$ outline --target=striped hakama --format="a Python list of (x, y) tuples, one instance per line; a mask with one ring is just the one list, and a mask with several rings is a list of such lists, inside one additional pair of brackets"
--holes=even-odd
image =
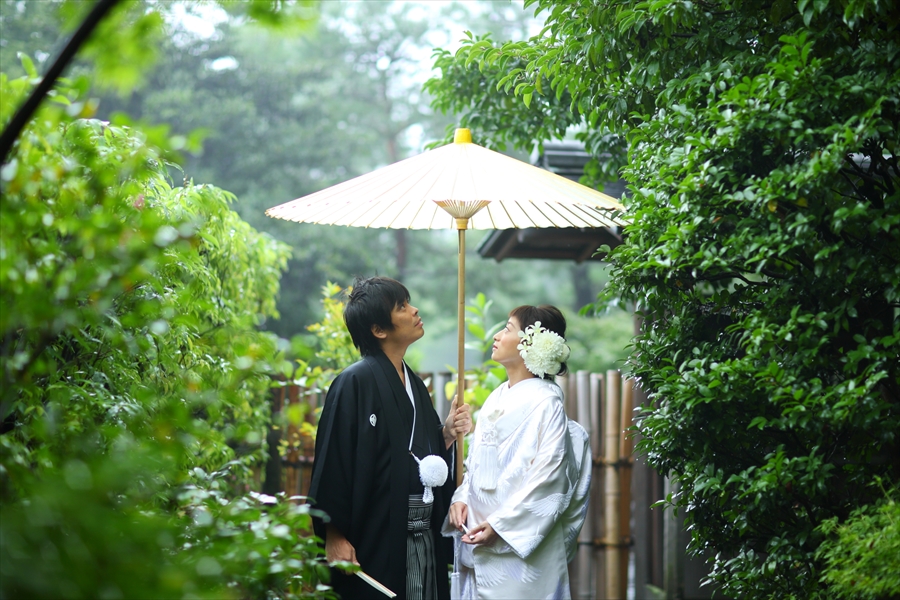
[(434, 541), (431, 529), (432, 503), (425, 504), (422, 500), (422, 494), (409, 495), (409, 506), (407, 532), (407, 566), (406, 589), (408, 600), (437, 600), (436, 566), (434, 562)]

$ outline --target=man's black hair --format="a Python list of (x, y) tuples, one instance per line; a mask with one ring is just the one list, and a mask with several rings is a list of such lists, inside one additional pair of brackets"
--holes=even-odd
[(369, 278), (357, 277), (345, 305), (343, 313), (344, 321), (354, 344), (363, 356), (369, 356), (382, 349), (379, 340), (372, 332), (372, 327), (376, 325), (387, 332), (394, 329), (391, 317), (393, 309), (409, 302), (410, 296), (406, 287), (396, 280), (386, 277), (377, 276)]

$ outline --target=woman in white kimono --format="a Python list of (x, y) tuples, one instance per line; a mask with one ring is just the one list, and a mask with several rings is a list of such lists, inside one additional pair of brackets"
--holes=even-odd
[(562, 389), (552, 381), (555, 374), (564, 374), (569, 351), (564, 339), (566, 322), (559, 310), (551, 306), (523, 306), (512, 310), (505, 327), (494, 336), (492, 358), (504, 366), (509, 379), (491, 394), (480, 411), (466, 464), (468, 473), (453, 496), (444, 534), (463, 532), (462, 545), (458, 545), (459, 591), (461, 598), (501, 599), (571, 598), (566, 564), (574, 554), (576, 538), (584, 521), (590, 484), (590, 450), (585, 430), (565, 415)]

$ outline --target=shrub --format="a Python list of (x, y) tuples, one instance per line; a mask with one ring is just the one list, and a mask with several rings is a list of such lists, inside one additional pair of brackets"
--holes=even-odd
[(496, 44), (484, 37), (471, 36), (457, 53), (437, 52), (435, 61), (443, 76), (428, 83), (440, 109), (463, 111), (462, 124), (526, 147), (574, 128), (600, 164), (588, 170), (592, 176), (620, 166), (630, 188), (626, 242), (610, 254), (613, 269), (606, 299), (628, 300), (645, 319), (627, 367), (651, 398), (640, 417), (641, 452), (681, 490), (667, 499), (686, 512), (694, 551), (716, 554), (711, 578), (731, 597), (826, 598), (832, 592), (821, 582), (820, 524), (835, 517), (842, 523), (855, 510), (879, 500), (870, 484), (879, 476), (889, 488), (898, 482), (897, 458), (900, 426), (900, 178), (900, 47), (896, 3), (881, 1), (771, 3), (614, 1), (601, 6), (589, 0), (526, 0), (548, 17), (546, 29), (527, 42)]
[[(1, 173), (3, 196), (0, 205), (0, 359), (2, 366), (0, 457), (0, 597), (69, 598), (260, 597), (272, 594), (287, 598), (328, 596), (318, 543), (309, 530), (309, 515), (286, 498), (265, 506), (248, 494), (264, 455), (270, 376), (282, 367), (277, 339), (257, 328), (264, 318), (275, 315), (275, 299), (289, 249), (244, 224), (229, 207), (233, 196), (212, 186), (172, 187), (167, 177), (172, 151), (163, 129), (146, 134), (129, 126), (89, 119), (93, 104), (86, 95), (87, 81), (65, 82), (23, 133)], [(0, 73), (1, 120), (5, 121), (34, 79), (10, 80)]]
[(816, 529), (827, 536), (817, 551), (817, 557), (823, 561), (825, 567), (820, 580), (827, 584), (832, 597), (843, 599), (862, 599), (895, 598), (900, 596), (900, 496), (900, 488), (895, 487), (875, 502), (855, 509), (845, 521), (840, 522), (836, 516), (824, 521)]

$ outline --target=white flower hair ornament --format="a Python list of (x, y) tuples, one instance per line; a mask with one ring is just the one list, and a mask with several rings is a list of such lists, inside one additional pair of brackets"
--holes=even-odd
[(517, 347), (528, 371), (537, 376), (542, 378), (546, 375), (555, 375), (560, 371), (562, 363), (569, 358), (570, 350), (565, 341), (560, 335), (541, 326), (541, 321), (536, 321), (533, 325), (529, 325), (524, 331), (519, 331), (518, 334), (522, 341)]

